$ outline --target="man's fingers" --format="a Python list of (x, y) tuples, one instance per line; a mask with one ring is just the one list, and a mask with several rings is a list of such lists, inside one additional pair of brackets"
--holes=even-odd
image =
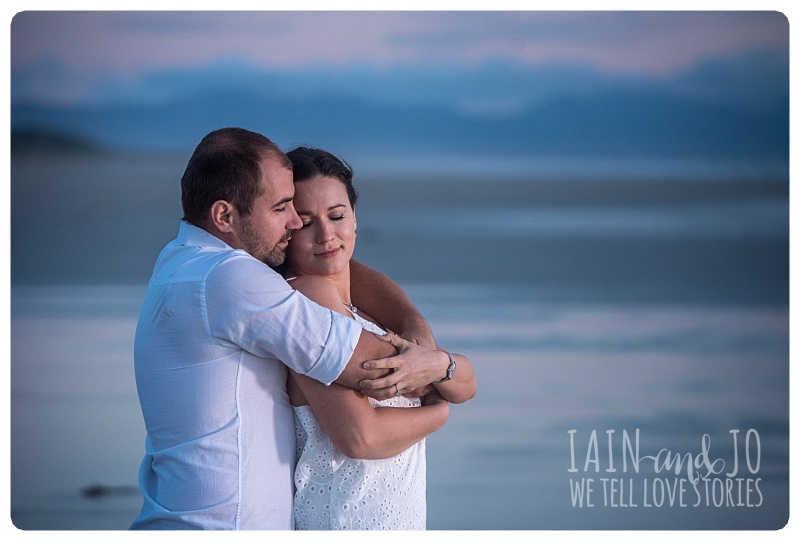
[(380, 370), (395, 369), (401, 366), (401, 363), (397, 362), (396, 357), (390, 357), (386, 358), (366, 361), (362, 363), (362, 368), (369, 370)]
[(362, 391), (363, 394), (370, 397), (380, 401), (381, 400), (385, 400), (391, 398), (395, 395), (394, 388), (391, 390)]
[(361, 383), (362, 393), (378, 400), (384, 400), (401, 394), (396, 383), (389, 386), (374, 386), (375, 380), (363, 380)]
[(366, 379), (359, 382), (360, 387), (365, 390), (371, 390), (369, 391), (387, 389), (391, 388), (393, 392), (396, 381), (391, 375), (389, 376), (372, 380)]
[(408, 348), (409, 346), (416, 345), (416, 343), (407, 340), (394, 333), (391, 332), (384, 335), (378, 335), (377, 337), (383, 341), (389, 343), (395, 347), (398, 351), (402, 351)]
[(394, 345), (398, 344), (400, 342), (396, 339), (400, 338), (394, 333), (390, 332), (383, 335), (376, 335), (377, 338), (383, 341), (390, 343)]

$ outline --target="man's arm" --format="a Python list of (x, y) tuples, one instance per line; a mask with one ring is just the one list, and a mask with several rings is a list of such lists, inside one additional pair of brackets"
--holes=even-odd
[(444, 382), (436, 382), (434, 385), (439, 393), (449, 402), (455, 404), (459, 404), (471, 399), (477, 394), (477, 385), (472, 366), (470, 361), (466, 356), (459, 354), (452, 354), (453, 359), (456, 364), (456, 369), (452, 379)]
[[(406, 340), (426, 347), (432, 350), (442, 350), (434, 343), (432, 333), (429, 325), (399, 286), (385, 275), (351, 259), (351, 291), (355, 304), (397, 332), (402, 340), (396, 341), (388, 337), (389, 341), (398, 348), (402, 356), (411, 346)], [(471, 364), (468, 358), (462, 355), (453, 355), (457, 369), (452, 379), (446, 382), (438, 382), (447, 372), (434, 372), (431, 382), (444, 398), (451, 403), (462, 403), (474, 397), (477, 391), (476, 382)], [(371, 395), (373, 390), (391, 389), (396, 380), (403, 390), (415, 394), (424, 394), (427, 384), (417, 388), (410, 387), (411, 383), (399, 381), (404, 375), (397, 359), (382, 358), (376, 365), (392, 374), (391, 379), (385, 377), (377, 378), (373, 376), (362, 383), (362, 387)], [(358, 289), (367, 295), (363, 298), (356, 298), (356, 286), (363, 286)], [(439, 370), (439, 363), (431, 363), (435, 370)]]
[[(438, 352), (448, 358), (448, 365), (431, 384), (436, 389), (444, 399), (451, 403), (462, 403), (474, 397), (478, 391), (476, 381), (471, 363), (466, 356), (458, 354), (448, 354), (439, 347)], [(402, 361), (403, 355), (411, 348), (420, 347), (397, 336), (389, 334), (379, 339), (393, 345), (399, 352), (399, 356), (369, 361), (364, 364), (371, 369), (383, 370), (384, 374), (380, 377), (363, 381), (361, 385), (371, 395), (371, 389), (380, 389), (391, 388), (397, 381), (399, 385), (405, 385), (405, 365)], [(454, 363), (454, 370), (449, 381), (441, 381), (447, 375), (451, 356)], [(403, 393), (409, 392), (414, 395), (420, 394), (417, 388), (407, 389), (400, 387)]]
[[(421, 388), (442, 378), (449, 364), (449, 360), (443, 352), (433, 351), (413, 343), (409, 344), (399, 356), (394, 345), (377, 337), (371, 333), (362, 330), (359, 340), (344, 370), (335, 381), (347, 387), (363, 390), (368, 395), (380, 400)], [(314, 276), (302, 276), (292, 280), (291, 285), (311, 300), (349, 317), (333, 284), (325, 278)], [(384, 386), (369, 384), (369, 381), (388, 374), (387, 369), (395, 368), (395, 365), (404, 367), (400, 373)], [(363, 362), (393, 357), (393, 365), (379, 370), (365, 369)]]
[(351, 295), (354, 304), (374, 317), (383, 324), (404, 338), (431, 349), (435, 349), (435, 343), (432, 332), (427, 322), (422, 316), (402, 289), (386, 275), (351, 258), (350, 264), (351, 280)]
[[(362, 331), (359, 341), (347, 365), (335, 382), (354, 389), (361, 389), (365, 394), (380, 400), (421, 389), (440, 380), (446, 375), (449, 362), (447, 354), (440, 350), (432, 350), (410, 342), (405, 342), (406, 346), (399, 354), (396, 348), (389, 342), (366, 331)], [(389, 346), (388, 352), (384, 346)]]
[[(432, 383), (432, 385), (444, 399), (453, 404), (463, 403), (474, 397), (477, 393), (477, 384), (472, 365), (470, 360), (462, 354), (446, 353), (452, 360), (452, 372), (448, 369), (449, 380), (445, 381), (439, 380)], [(386, 370), (386, 375), (368, 382), (369, 387), (373, 385), (379, 388), (389, 386), (393, 383), (392, 378), (397, 374), (386, 368), (392, 364), (392, 359), (369, 361), (369, 367)], [(388, 335), (380, 339), (391, 343), (401, 353), (413, 344), (395, 335)], [(438, 351), (444, 351), (441, 347)]]

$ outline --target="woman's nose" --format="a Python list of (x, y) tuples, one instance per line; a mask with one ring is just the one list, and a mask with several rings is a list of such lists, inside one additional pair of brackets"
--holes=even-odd
[(316, 233), (316, 239), (318, 243), (322, 244), (329, 241), (334, 237), (333, 232), (333, 228), (328, 222), (324, 220), (320, 220), (317, 224)]

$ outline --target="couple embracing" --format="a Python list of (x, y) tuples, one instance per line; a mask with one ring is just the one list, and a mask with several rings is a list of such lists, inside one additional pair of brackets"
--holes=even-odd
[(427, 323), (402, 290), (385, 275), (352, 259), (356, 236), (356, 194), (349, 165), (326, 151), (302, 146), (285, 154), (264, 135), (239, 128), (226, 128), (209, 133), (196, 148), (181, 180), (183, 217), (177, 237), (164, 248), (155, 265), (138, 322), (135, 343), (135, 374), (147, 435), (138, 479), (145, 503), (131, 529), (425, 529), (425, 437), (445, 425), (450, 403), (465, 402), (477, 392), (470, 360), (437, 347)]

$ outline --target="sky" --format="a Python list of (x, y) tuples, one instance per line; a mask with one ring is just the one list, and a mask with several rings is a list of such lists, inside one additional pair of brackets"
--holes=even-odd
[(133, 12), (68, 12), (24, 11), (15, 15), (10, 25), (10, 56), (12, 73), (28, 73), (24, 85), (12, 78), (12, 98), (30, 97), (56, 103), (90, 99), (99, 88), (112, 82), (133, 84), (147, 74), (171, 69), (194, 70), (225, 62), (241, 62), (260, 69), (288, 72), (318, 67), (348, 69), (358, 65), (383, 70), (412, 65), (469, 67), (492, 61), (509, 61), (532, 67), (555, 64), (581, 66), (615, 76), (668, 77), (714, 58), (733, 56), (750, 50), (789, 51), (789, 26), (781, 12), (589, 12), (493, 11), (489, 12), (415, 11), (375, 12)]

